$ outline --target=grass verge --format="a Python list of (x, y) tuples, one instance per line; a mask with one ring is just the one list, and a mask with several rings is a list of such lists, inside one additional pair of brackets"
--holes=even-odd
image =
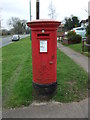
[(87, 88), (88, 82), (87, 84), (88, 80), (88, 74), (78, 65), (62, 52), (59, 50), (57, 50), (57, 73), (58, 87), (56, 97), (55, 95), (54, 100), (61, 101), (59, 102), (64, 102), (79, 101), (85, 98), (86, 96), (87, 98)]
[[(3, 47), (3, 52), (2, 56), (3, 60), (2, 73), (2, 77), (3, 103), (3, 107), (7, 108), (8, 107), (18, 107), (24, 105), (28, 105), (33, 101), (33, 97), (32, 92), (33, 91), (32, 84), (32, 62), (31, 49), (31, 45), (30, 38), (28, 37), (22, 40), (11, 44), (7, 46)], [(75, 63), (68, 57), (59, 50), (57, 50), (57, 75), (58, 85), (57, 94), (52, 98), (57, 101), (64, 102), (78, 101), (85, 98), (87, 95), (87, 85), (88, 77), (86, 72), (79, 66)]]
[(27, 105), (31, 103), (33, 99), (32, 92), (32, 62), (31, 51), (30, 38), (28, 37), (22, 40), (11, 44), (7, 46), (3, 47), (3, 53), (2, 55), (3, 59), (2, 76), (3, 82), (2, 80), (3, 96), (3, 106), (6, 107), (14, 107), (23, 105)]
[(78, 52), (85, 55), (86, 56), (88, 56), (88, 52), (85, 46), (84, 48), (84, 52), (82, 52), (82, 43), (77, 43), (79, 44), (74, 44), (68, 45), (68, 47), (76, 51), (77, 52)]
[[(68, 44), (70, 45), (65, 44), (62, 42), (58, 41), (58, 42), (67, 47), (71, 48), (71, 49), (84, 55), (90, 57), (90, 54), (89, 54), (87, 49), (84, 45), (84, 52), (82, 52), (82, 41), (81, 43), (73, 44)], [(86, 44), (85, 42), (84, 44)]]

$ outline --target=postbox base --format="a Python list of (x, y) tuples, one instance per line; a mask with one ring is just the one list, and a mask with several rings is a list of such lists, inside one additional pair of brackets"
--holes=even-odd
[(44, 85), (35, 83), (33, 81), (33, 85), (34, 93), (38, 95), (39, 96), (50, 96), (54, 95), (55, 91), (56, 93), (57, 86), (57, 82), (55, 82), (51, 84)]

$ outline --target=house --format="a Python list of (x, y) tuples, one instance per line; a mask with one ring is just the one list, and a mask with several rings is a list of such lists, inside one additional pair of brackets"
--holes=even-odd
[(88, 24), (88, 19), (84, 20), (83, 19), (80, 23), (82, 27), (86, 27)]
[(57, 32), (57, 36), (58, 38), (63, 37), (65, 33), (65, 29), (64, 24), (61, 24), (58, 28)]

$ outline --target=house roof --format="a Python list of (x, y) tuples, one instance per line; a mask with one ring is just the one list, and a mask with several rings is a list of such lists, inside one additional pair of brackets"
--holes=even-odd
[(87, 23), (88, 21), (88, 19), (84, 20), (83, 20), (79, 23)]
[(62, 25), (59, 25), (59, 27), (64, 27), (64, 24), (60, 24)]

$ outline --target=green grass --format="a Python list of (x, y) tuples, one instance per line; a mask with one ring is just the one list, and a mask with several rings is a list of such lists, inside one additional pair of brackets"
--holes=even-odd
[(3, 106), (6, 107), (10, 106), (11, 107), (19, 106), (24, 104), (25, 105), (29, 104), (33, 100), (32, 93), (32, 65), (31, 48), (31, 44), (29, 39), (30, 39), (28, 36), (27, 38), (4, 47), (3, 48), (3, 59), (2, 76), (3, 82), (2, 80), (3, 94)]
[(77, 52), (78, 52), (85, 55), (88, 56), (88, 52), (85, 46), (84, 48), (84, 52), (82, 53), (82, 43), (77, 43), (79, 44), (74, 44), (68, 45), (68, 47), (76, 51)]
[(57, 75), (58, 87), (56, 97), (55, 95), (54, 100), (56, 100), (62, 102), (78, 101), (85, 98), (87, 95), (87, 87), (88, 77), (86, 72), (78, 65), (74, 62), (71, 60), (73, 59), (71, 59), (62, 52), (59, 50), (57, 50)]
[[(63, 43), (63, 42), (57, 41), (60, 43), (65, 46), (70, 48), (77, 52), (78, 52), (86, 56), (90, 56), (86, 47), (84, 45), (84, 52), (82, 52), (82, 42), (80, 43), (74, 44), (70, 44), (68, 45)], [(83, 43), (86, 44), (86, 43), (87, 42)]]
[[(11, 44), (7, 46), (3, 47), (3, 52), (2, 57), (3, 61), (2, 72), (2, 79), (3, 97), (3, 107), (18, 107), (24, 105), (29, 105), (33, 100), (34, 99), (32, 93), (33, 93), (32, 82), (32, 60), (31, 49), (31, 45), (30, 38), (28, 37), (22, 40)], [(71, 59), (61, 52), (62, 51), (57, 50), (57, 76), (58, 86), (57, 93), (53, 99), (57, 101), (66, 102), (74, 101), (78, 101), (85, 98), (87, 95), (87, 84), (88, 78), (87, 74), (81, 67), (74, 63)]]
[(73, 44), (69, 45), (69, 48), (71, 48), (76, 51), (80, 53), (82, 52), (82, 43), (77, 43), (79, 44)]

